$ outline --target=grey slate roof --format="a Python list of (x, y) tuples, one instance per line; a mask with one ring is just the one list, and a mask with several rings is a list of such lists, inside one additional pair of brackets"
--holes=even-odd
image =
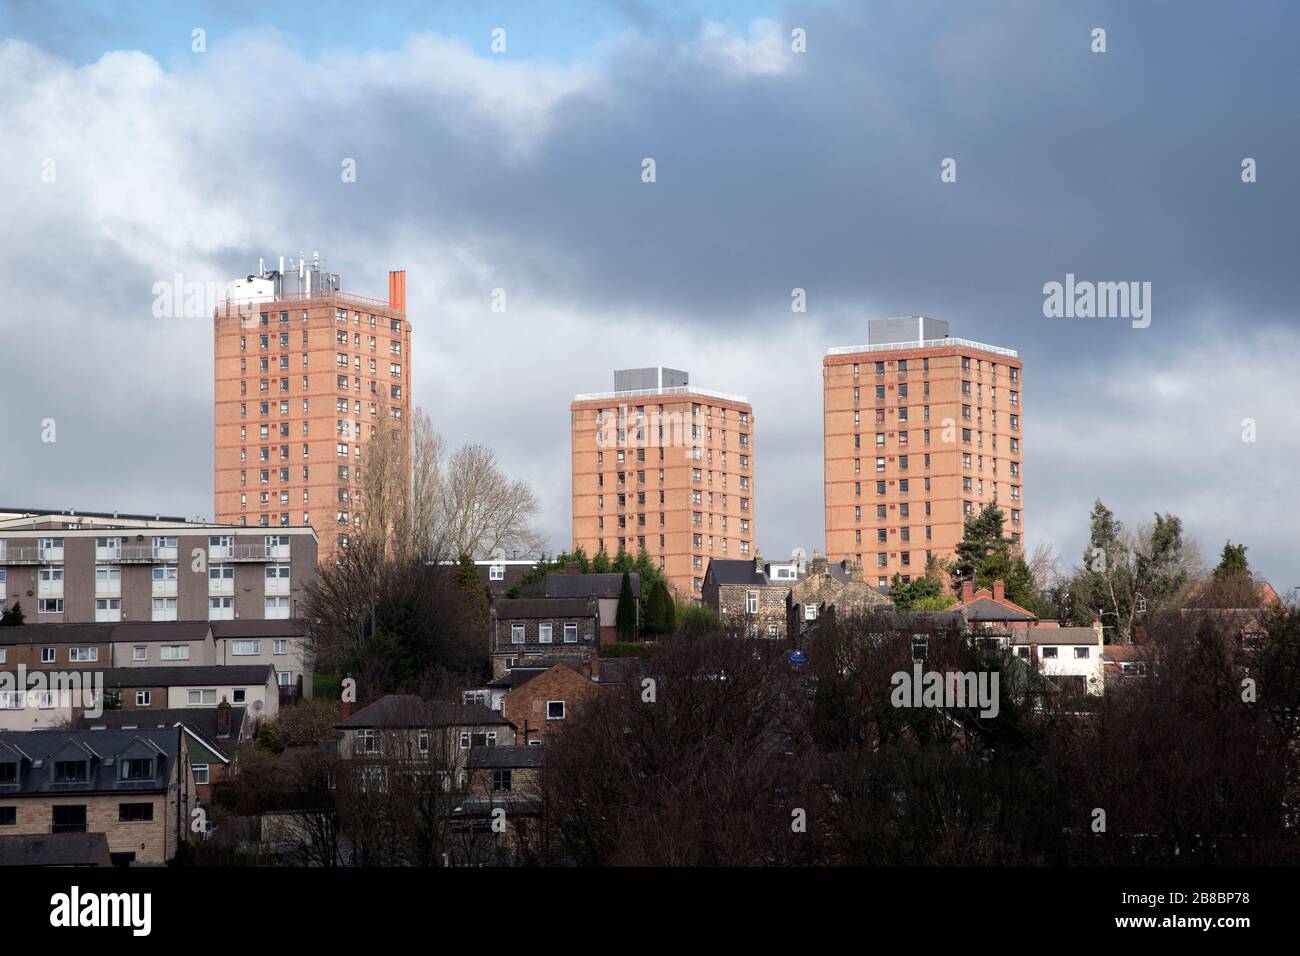
[(965, 623), (960, 612), (951, 610), (930, 612), (920, 611), (900, 610), (890, 605), (880, 605), (864, 611), (865, 619), (873, 624), (878, 623), (890, 628), (901, 630), (911, 630), (921, 627), (929, 627), (938, 630), (964, 630)]
[(1032, 614), (1022, 613), (986, 598), (980, 598), (962, 607), (966, 618), (970, 621), (1032, 621), (1037, 619)]
[(761, 587), (770, 584), (764, 572), (755, 571), (755, 560), (723, 559), (711, 559), (707, 570), (719, 586), (738, 585)]
[(418, 728), (436, 726), (515, 726), (498, 712), (480, 704), (460, 704), (441, 702), (428, 702), (415, 695), (385, 695), (334, 726), (341, 729)]
[(599, 612), (596, 604), (585, 598), (534, 598), (532, 599), (499, 599), (494, 606), (498, 620), (553, 619), (572, 619), (596, 616)]
[(79, 718), (77, 726), (82, 730), (164, 729), (182, 723), (209, 747), (227, 757), (226, 748), (240, 739), (239, 734), (245, 723), (247, 711), (243, 706), (231, 706), (230, 711), (231, 730), (227, 737), (219, 737), (217, 731), (217, 707), (207, 707), (162, 709), (105, 710), (99, 717), (93, 718), (83, 716)]
[(144, 687), (249, 685), (262, 685), (275, 680), (274, 666), (268, 664), (256, 665), (188, 665), (114, 668), (104, 671), (104, 686), (109, 689)]
[(305, 622), (300, 618), (286, 618), (265, 620), (247, 619), (211, 622), (211, 626), (215, 638), (220, 639), (264, 638), (282, 638), (303, 636), (306, 629)]
[(521, 686), (537, 676), (549, 670), (551, 665), (535, 666), (531, 664), (527, 666), (517, 666), (508, 671), (504, 675), (489, 682), (487, 686), (491, 688), (499, 688), (512, 689)]
[(1019, 628), (1012, 629), (1010, 643), (1017, 646), (1026, 645), (1098, 645), (1098, 634), (1092, 627), (1079, 626), (1054, 627)]
[(71, 833), (0, 836), (0, 867), (27, 866), (95, 866), (109, 863), (110, 856), (106, 834), (99, 832), (89, 833)]
[(31, 645), (50, 644), (91, 645), (118, 642), (141, 643), (151, 641), (184, 642), (206, 640), (210, 624), (205, 621), (166, 622), (77, 623), (73, 624), (55, 623), (25, 625), (0, 629), (0, 645), (25, 644)]
[(544, 746), (497, 746), (471, 748), (468, 755), (468, 767), (475, 769), (525, 769), (542, 767), (544, 759)]
[[(592, 596), (599, 598), (617, 598), (621, 592), (622, 573), (605, 573), (567, 574), (560, 572), (549, 572), (545, 578), (546, 597), (551, 598), (588, 598)], [(640, 573), (629, 572), (630, 585), (634, 598), (640, 598)]]
[[(150, 793), (165, 792), (177, 754), (180, 730), (176, 728), (127, 731), (45, 730), (0, 733), (0, 762), (19, 762), (19, 784), (0, 785), (0, 799), (13, 795), (76, 795), (94, 793)], [(120, 761), (128, 757), (150, 757), (158, 761), (155, 777), (149, 780), (120, 780)], [(55, 762), (63, 760), (85, 760), (88, 764), (88, 781), (79, 783), (60, 783), (53, 780)]]

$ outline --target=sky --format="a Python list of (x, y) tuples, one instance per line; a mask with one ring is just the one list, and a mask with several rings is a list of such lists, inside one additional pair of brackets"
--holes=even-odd
[[(268, 260), (318, 251), (348, 291), (382, 298), (388, 269), (407, 269), (415, 400), (449, 442), (482, 441), (536, 490), (551, 551), (569, 545), (569, 404), (574, 394), (612, 388), (612, 369), (659, 364), (691, 371), (693, 385), (747, 396), (754, 405), (756, 544), (771, 557), (822, 546), (821, 360), (828, 347), (866, 343), (868, 319), (922, 313), (950, 322), (953, 335), (1016, 349), (1024, 364), (1024, 516), (1028, 549), (1050, 544), (1067, 567), (1080, 561), (1095, 498), (1132, 526), (1172, 511), (1211, 565), (1229, 537), (1280, 590), (1300, 585), (1295, 475), (1300, 474), (1300, 312), (1296, 300), (1300, 74), (1293, 49), (1300, 8), (1284, 2), (1002, 3), (947, 2), (481, 3), (318, 3), (73, 3), (0, 0), (0, 264), (5, 440), (0, 457), (0, 505), (212, 515), (212, 330), (207, 316), (155, 318), (153, 288), (160, 281), (228, 282)], [(1043, 286), (1066, 279), (1150, 283), (1150, 321), (1046, 316)], [(794, 288), (806, 290), (807, 312), (791, 310)], [(493, 289), (505, 289), (506, 311), (492, 311)], [(655, 182), (642, 181), (643, 159), (655, 160)]]

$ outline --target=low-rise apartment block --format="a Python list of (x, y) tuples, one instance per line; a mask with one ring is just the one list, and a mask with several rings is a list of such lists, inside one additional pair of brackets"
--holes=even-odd
[(281, 619), (295, 616), (306, 585), (315, 577), (318, 538), (312, 527), (244, 528), (173, 517), (11, 509), (0, 509), (0, 605), (10, 608), (21, 603), (27, 624), (209, 620)]

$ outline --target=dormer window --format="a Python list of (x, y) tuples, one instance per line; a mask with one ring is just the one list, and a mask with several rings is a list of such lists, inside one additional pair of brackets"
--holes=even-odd
[(120, 761), (121, 773), (121, 780), (148, 780), (154, 778), (154, 761), (149, 758), (129, 758)]
[(71, 783), (84, 782), (88, 779), (87, 774), (87, 763), (83, 761), (56, 761), (53, 765), (53, 777), (55, 783)]
[(15, 762), (5, 762), (0, 764), (0, 785), (13, 785), (18, 783), (18, 764)]

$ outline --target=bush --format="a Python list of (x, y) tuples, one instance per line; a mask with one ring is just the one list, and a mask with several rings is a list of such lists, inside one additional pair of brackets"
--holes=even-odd
[(705, 606), (677, 600), (675, 618), (675, 633), (697, 634), (720, 631), (722, 627), (721, 619), (715, 612)]

